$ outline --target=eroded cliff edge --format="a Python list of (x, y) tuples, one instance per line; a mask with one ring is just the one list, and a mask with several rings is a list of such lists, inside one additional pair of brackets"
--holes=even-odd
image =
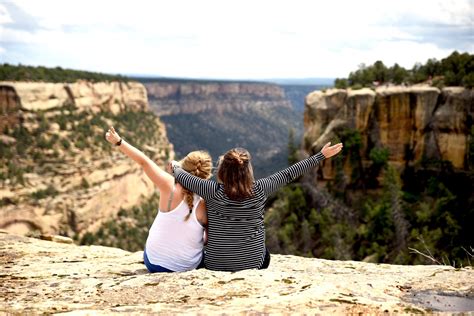
[(208, 111), (220, 114), (224, 112), (234, 112), (245, 111), (249, 109), (260, 109), (264, 111), (270, 111), (275, 108), (282, 108), (291, 109), (291, 102), (285, 97), (285, 93), (283, 89), (275, 84), (263, 83), (231, 83), (233, 82), (207, 83), (145, 83), (151, 105), (159, 115), (191, 114)]
[(146, 313), (202, 313), (211, 314), (234, 313), (244, 314), (267, 313), (313, 313), (318, 312), (361, 313), (415, 313), (435, 311), (474, 311), (474, 275), (472, 267), (457, 269), (447, 266), (407, 266), (367, 263), (351, 261), (334, 261), (291, 256), (273, 255), (269, 270), (249, 270), (235, 273), (208, 271), (203, 269), (183, 273), (161, 274), (148, 274), (142, 262), (142, 252), (131, 253), (118, 249), (99, 246), (80, 246), (50, 242), (3, 233), (0, 236), (1, 293), (0, 312), (13, 313), (32, 313), (82, 312), (98, 314), (108, 314), (114, 312), (141, 314)]
[(146, 89), (142, 84), (134, 82), (96, 82), (79, 81), (71, 83), (0, 82), (0, 179), (0, 228), (13, 232), (25, 234), (35, 232), (72, 236), (95, 230), (105, 221), (114, 217), (120, 209), (136, 205), (155, 191), (154, 186), (135, 163), (116, 150), (105, 141), (104, 134), (109, 125), (114, 125), (127, 140), (143, 150), (159, 164), (163, 164), (174, 155), (173, 148), (168, 140), (165, 127), (157, 117), (149, 111)]
[[(304, 121), (305, 126), (304, 147), (309, 152), (317, 151), (328, 141), (334, 140), (335, 136), (348, 129), (360, 131), (362, 145), (361, 156), (363, 165), (370, 165), (370, 153), (373, 148), (388, 148), (390, 164), (398, 167), (411, 166), (422, 160), (450, 161), (455, 169), (464, 170), (468, 168), (470, 135), (474, 114), (474, 90), (457, 87), (439, 88), (423, 86), (399, 87), (380, 87), (374, 90), (368, 89), (352, 90), (330, 89), (326, 91), (315, 91), (307, 96)], [(335, 177), (334, 165), (325, 162), (321, 178), (328, 180)], [(350, 166), (346, 160), (346, 174), (350, 174)]]

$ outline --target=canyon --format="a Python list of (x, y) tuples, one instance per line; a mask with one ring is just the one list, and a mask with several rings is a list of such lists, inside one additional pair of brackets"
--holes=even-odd
[(174, 156), (173, 148), (168, 140), (165, 127), (158, 118), (149, 111), (148, 101), (145, 86), (136, 82), (97, 82), (78, 81), (69, 83), (0, 82), (1, 145), (0, 190), (0, 228), (13, 232), (25, 234), (46, 234), (50, 233), (79, 237), (85, 232), (97, 230), (104, 221), (114, 218), (120, 209), (134, 206), (153, 194), (155, 189), (138, 165), (113, 148), (104, 139), (105, 130), (112, 124), (130, 142), (139, 146), (161, 166)]
[[(249, 86), (245, 83), (209, 83), (200, 85), (188, 83), (155, 84), (80, 81), (75, 83), (0, 82), (0, 265), (1, 313), (54, 313), (61, 312), (107, 314), (117, 312), (132, 313), (243, 313), (407, 313), (468, 312), (474, 310), (473, 278), (472, 267), (452, 267), (448, 265), (394, 265), (345, 260), (329, 260), (274, 254), (268, 270), (251, 270), (232, 273), (203, 270), (169, 274), (148, 274), (143, 264), (143, 253), (102, 246), (76, 246), (84, 235), (101, 231), (106, 223), (112, 229), (103, 230), (114, 238), (121, 223), (137, 224), (122, 210), (138, 206), (156, 193), (154, 187), (138, 166), (105, 142), (104, 131), (113, 124), (124, 138), (141, 148), (161, 166), (176, 155), (168, 137), (172, 132), (177, 137), (186, 136), (196, 142), (203, 138), (215, 143), (215, 135), (225, 140), (227, 146), (247, 144), (254, 155), (266, 164), (276, 166), (273, 158), (287, 146), (288, 130), (298, 118), (281, 88), (265, 84)], [(426, 86), (392, 87), (354, 90), (328, 89), (309, 93), (305, 102), (303, 147), (308, 155), (315, 153), (328, 141), (336, 142), (349, 135), (356, 136), (361, 145), (357, 150), (363, 169), (373, 166), (373, 150), (387, 150), (388, 163), (399, 171), (409, 168), (420, 168), (423, 161), (446, 162), (456, 173), (470, 175), (474, 94), (472, 90), (454, 87), (440, 89)], [(317, 171), (319, 185), (335, 181), (339, 167), (333, 159), (325, 161)], [(355, 167), (351, 157), (355, 152), (351, 150), (342, 158), (344, 175), (349, 178)], [(317, 210), (328, 208), (335, 200), (323, 190), (314, 190), (319, 192), (318, 201), (328, 203)], [(268, 239), (281, 236), (267, 224)], [(176, 127), (189, 126), (188, 134), (176, 133)], [(344, 205), (342, 218), (353, 211)], [(267, 217), (279, 211), (271, 208)], [(286, 226), (282, 218), (278, 228)], [(304, 230), (295, 225), (293, 231)], [(433, 163), (429, 168), (441, 168)], [(50, 241), (20, 235), (39, 237)]]
[[(75, 238), (79, 243), (92, 244), (97, 243), (133, 250), (141, 249), (149, 226), (154, 217), (158, 197), (153, 186), (139, 167), (104, 141), (103, 132), (113, 124), (122, 135), (161, 165), (176, 156), (180, 158), (190, 150), (208, 149), (216, 160), (228, 147), (245, 146), (253, 155), (256, 178), (262, 177), (287, 165), (288, 133), (298, 122), (303, 123), (281, 87), (263, 83), (196, 82), (98, 83), (80, 81), (72, 84), (59, 83), (1, 82), (0, 87), (1, 114), (0, 157), (0, 229), (23, 234), (58, 234)], [(421, 85), (408, 87), (394, 86), (355, 90), (328, 89), (307, 94), (304, 117), (305, 131), (302, 143), (307, 155), (315, 153), (328, 141), (345, 141), (345, 149), (340, 159), (325, 160), (317, 171), (302, 183), (305, 190), (283, 199), (301, 197), (288, 205), (305, 205), (316, 213), (306, 224), (314, 228), (321, 221), (315, 216), (328, 207), (338, 216), (351, 220), (352, 226), (357, 225), (354, 215), (364, 205), (351, 203), (365, 201), (367, 189), (373, 198), (378, 199), (385, 172), (383, 168), (373, 181), (374, 152), (383, 157), (402, 175), (409, 168), (431, 172), (424, 179), (436, 178), (449, 188), (463, 205), (469, 205), (469, 186), (460, 184), (469, 183), (471, 166), (473, 95), (472, 90), (454, 87), (440, 89)], [(328, 191), (314, 189), (336, 183), (341, 172), (343, 181), (336, 189), (345, 194), (343, 202), (335, 200)], [(279, 218), (268, 239), (281, 244), (281, 227), (286, 227), (287, 218)], [(352, 184), (354, 172), (358, 168), (365, 177), (365, 187)], [(452, 169), (455, 174), (447, 180), (432, 172)], [(471, 215), (449, 211), (449, 216), (458, 216), (461, 224)], [(417, 181), (407, 181), (422, 188), (427, 182), (420, 181), (419, 173), (413, 173)], [(322, 228), (304, 240), (318, 241)], [(296, 224), (286, 236), (297, 236), (300, 230)], [(300, 210), (304, 217), (310, 212)], [(350, 195), (353, 189), (359, 195)]]
[[(167, 127), (169, 139), (173, 144), (178, 156), (182, 157), (190, 151), (200, 149), (207, 150), (216, 162), (218, 157), (233, 147), (244, 147), (252, 154), (254, 170), (257, 177), (266, 176), (287, 166), (287, 149), (290, 130), (294, 132), (297, 139), (302, 133), (302, 113), (292, 103), (285, 93), (284, 88), (275, 84), (254, 82), (209, 82), (203, 81), (175, 82), (159, 81), (155, 82), (144, 82), (147, 90), (150, 106), (160, 117)], [(300, 98), (301, 107), (304, 103), (304, 97)]]

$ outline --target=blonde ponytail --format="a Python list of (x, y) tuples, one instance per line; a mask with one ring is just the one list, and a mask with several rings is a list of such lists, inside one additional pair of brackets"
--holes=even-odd
[(187, 189), (183, 188), (183, 191), (184, 199), (186, 202), (189, 208), (189, 213), (186, 215), (185, 220), (186, 221), (188, 220), (192, 212), (193, 207), (194, 207), (193, 203), (194, 199), (194, 195), (193, 192), (192, 192)]
[[(199, 177), (203, 179), (209, 179), (212, 174), (212, 161), (211, 157), (207, 152), (203, 151), (193, 151), (188, 154), (185, 158), (181, 160), (181, 167), (186, 171), (195, 176)], [(194, 194), (190, 191), (184, 188), (183, 187), (183, 192), (184, 198), (189, 208), (189, 214), (186, 215), (185, 220), (186, 221), (188, 220), (192, 212), (193, 208)]]

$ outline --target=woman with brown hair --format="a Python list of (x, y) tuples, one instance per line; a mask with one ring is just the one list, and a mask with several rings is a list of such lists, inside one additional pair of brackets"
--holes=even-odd
[[(160, 193), (159, 211), (149, 231), (144, 253), (144, 262), (150, 272), (167, 272), (188, 271), (196, 268), (201, 264), (203, 256), (203, 248), (206, 241), (206, 233), (205, 228), (208, 222), (205, 202), (197, 195), (175, 183), (175, 179), (169, 173), (162, 169), (144, 154), (121, 138), (111, 126), (106, 135), (106, 141), (117, 146), (120, 151), (139, 164), (150, 179), (157, 187)], [(207, 179), (211, 176), (212, 168), (212, 160), (209, 154), (203, 151), (192, 151), (180, 163), (183, 169), (199, 179)]]
[(237, 271), (247, 269), (263, 269), (268, 267), (270, 260), (270, 255), (265, 246), (265, 234), (264, 219), (265, 203), (268, 197), (279, 188), (289, 183), (303, 174), (309, 171), (324, 159), (334, 156), (341, 151), (343, 147), (341, 143), (331, 146), (328, 142), (320, 152), (268, 177), (254, 181), (250, 155), (248, 151), (242, 148), (234, 148), (220, 158), (217, 175), (218, 182), (201, 179), (192, 175), (182, 168), (178, 162), (171, 162), (171, 168), (177, 181), (185, 187), (203, 197), (206, 202), (208, 214), (208, 240), (205, 256), (205, 267), (212, 270), (229, 271)]

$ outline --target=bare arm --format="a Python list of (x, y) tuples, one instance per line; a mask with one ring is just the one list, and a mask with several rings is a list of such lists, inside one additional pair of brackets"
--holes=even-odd
[(160, 191), (167, 190), (173, 185), (175, 179), (171, 175), (161, 168), (154, 162), (149, 158), (142, 152), (133, 146), (129, 144), (124, 140), (120, 137), (113, 127), (111, 127), (106, 134), (106, 140), (110, 143), (116, 145), (120, 140), (120, 144), (121, 145), (117, 146), (119, 150), (140, 165), (143, 169), (146, 174), (158, 188)]

